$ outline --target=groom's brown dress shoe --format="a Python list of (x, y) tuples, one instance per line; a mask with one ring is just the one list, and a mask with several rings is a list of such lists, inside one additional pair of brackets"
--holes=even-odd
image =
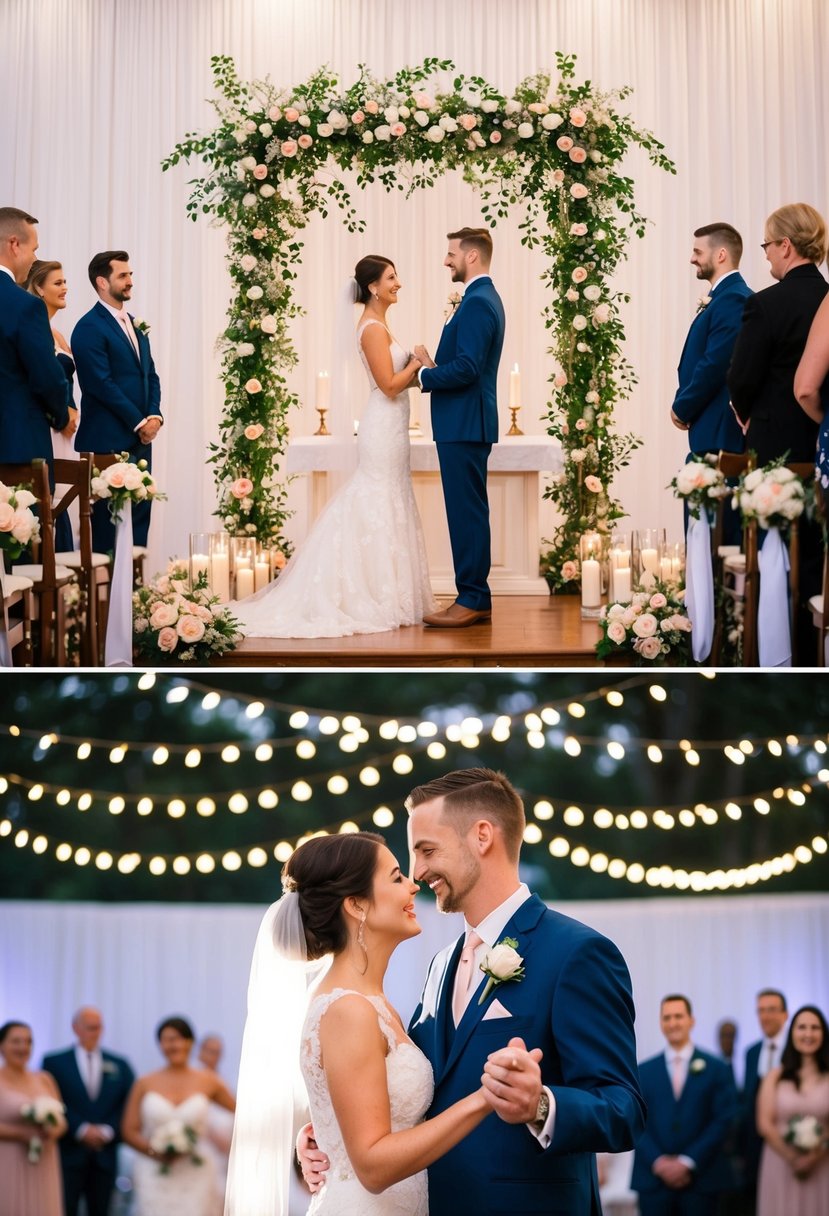
[(423, 621), (424, 625), (433, 627), (452, 628), (461, 628), (479, 623), (491, 621), (491, 609), (481, 610), (475, 610), (454, 602), (445, 610), (424, 616)]

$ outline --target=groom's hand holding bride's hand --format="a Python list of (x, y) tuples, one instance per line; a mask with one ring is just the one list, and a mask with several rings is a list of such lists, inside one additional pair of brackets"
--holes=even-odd
[(310, 1192), (314, 1194), (322, 1187), (325, 1181), (325, 1174), (331, 1165), (327, 1156), (318, 1147), (314, 1137), (312, 1124), (308, 1123), (301, 1128), (297, 1136), (296, 1145), (296, 1152), (302, 1171), (303, 1178)]
[(416, 345), (414, 351), (414, 356), (421, 362), (422, 366), (429, 368), (437, 367), (434, 361), (423, 344), (419, 345)]
[(528, 1051), (523, 1039), (517, 1037), (510, 1040), (506, 1047), (489, 1055), (481, 1079), (486, 1098), (495, 1111), (505, 1122), (514, 1124), (531, 1123), (536, 1119), (542, 1087), (541, 1071), (539, 1066), (543, 1053), (539, 1048)]

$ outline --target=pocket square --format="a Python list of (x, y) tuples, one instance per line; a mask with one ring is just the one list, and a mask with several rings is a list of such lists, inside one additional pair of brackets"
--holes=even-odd
[(497, 999), (494, 999), (487, 1009), (482, 1020), (488, 1020), (510, 1018), (513, 1016), (510, 1011), (503, 1006)]

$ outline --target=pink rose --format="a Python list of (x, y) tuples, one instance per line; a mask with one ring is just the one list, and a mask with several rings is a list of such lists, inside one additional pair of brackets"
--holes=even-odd
[(571, 235), (578, 236), (583, 236), (587, 234), (588, 230), (587, 225), (583, 223), (575, 223), (571, 225), (570, 231)]
[(351, 119), (352, 123), (356, 125), (362, 124), (365, 120), (365, 113), (361, 110), (357, 110), (352, 114)]
[(297, 141), (289, 139), (283, 142), (280, 149), (282, 153), (285, 157), (292, 157), (296, 154), (298, 146)]
[(588, 276), (587, 270), (583, 267), (576, 267), (573, 271), (571, 276), (573, 281), (576, 283), (584, 282)]
[(574, 163), (581, 164), (586, 160), (587, 154), (585, 150), (578, 146), (573, 146), (569, 152), (569, 157)]
[(262, 386), (260, 381), (256, 378), (250, 378), (244, 386), (246, 391), (250, 394), (256, 394), (262, 391)]
[(279, 551), (272, 555), (272, 565), (278, 569), (282, 569), (285, 567), (287, 560), (284, 553)]
[(165, 627), (160, 630), (157, 640), (158, 647), (165, 652), (172, 652), (176, 647), (178, 643), (178, 635), (175, 629), (170, 627)]
[(566, 386), (568, 382), (568, 378), (564, 372), (561, 371), (556, 374), (554, 382), (556, 388), (562, 388)]
[(489, 143), (496, 144), (501, 142), (502, 136), (500, 132), (496, 130), (491, 133), (489, 137)]
[(567, 152), (574, 147), (574, 141), (568, 136), (561, 136), (556, 140), (556, 145), (562, 152)]
[(599, 493), (602, 489), (602, 484), (600, 480), (593, 475), (587, 475), (585, 479), (584, 483), (587, 490), (593, 493)]
[(192, 644), (201, 640), (205, 632), (205, 624), (197, 615), (187, 614), (181, 617), (176, 625), (178, 635), (184, 642)]
[(569, 115), (572, 125), (579, 128), (584, 126), (587, 120), (587, 116), (585, 112), (578, 107), (574, 107), (569, 110)]
[(253, 171), (254, 178), (261, 181), (267, 177), (268, 173), (268, 167), (264, 164), (257, 164)]
[(273, 121), (278, 121), (282, 117), (282, 113), (281, 109), (277, 106), (272, 106), (268, 112), (268, 117)]
[(106, 471), (106, 479), (110, 487), (117, 488), (121, 488), (124, 486), (126, 473), (123, 467), (119, 465), (113, 465)]
[(406, 130), (405, 124), (401, 122), (396, 122), (390, 125), (390, 132), (392, 136), (398, 138), (404, 134)]
[(15, 510), (7, 501), (0, 503), (0, 531), (9, 533), (12, 529), (15, 516)]
[(252, 234), (253, 238), (259, 240), (263, 239), (267, 234), (267, 228), (258, 227), (253, 229)]
[(473, 130), (477, 124), (478, 119), (476, 115), (469, 113), (459, 115), (458, 121), (462, 128), (467, 131)]
[(245, 427), (244, 434), (247, 439), (253, 441), (257, 439), (262, 435), (264, 428), (262, 425), (257, 423), (258, 424), (251, 424)]
[(647, 659), (652, 660), (658, 657), (661, 652), (661, 645), (658, 639), (654, 637), (647, 637), (639, 640), (635, 645), (637, 652)]
[(231, 492), (234, 497), (238, 499), (242, 499), (248, 496), (254, 490), (253, 482), (248, 478), (244, 477), (240, 477), (231, 485)]
[(368, 101), (365, 105), (365, 109), (369, 114), (376, 115), (379, 111), (379, 106), (378, 102), (372, 99)]
[(416, 106), (420, 109), (428, 110), (431, 109), (434, 103), (430, 95), (429, 95), (424, 92), (420, 92), (415, 94), (414, 98)]
[(168, 626), (174, 625), (178, 615), (178, 609), (174, 604), (170, 604), (163, 601), (157, 601), (153, 607), (150, 618), (150, 624), (153, 629), (159, 629)]
[(633, 631), (639, 638), (649, 638), (656, 634), (658, 627), (658, 623), (656, 617), (651, 613), (641, 613), (633, 623)]
[(624, 625), (620, 619), (615, 619), (608, 625), (607, 632), (608, 639), (618, 645), (621, 645), (626, 640), (627, 632)]
[(663, 593), (656, 592), (649, 598), (649, 607), (655, 610), (666, 607), (667, 605), (667, 599)]
[(577, 566), (575, 562), (571, 560), (564, 562), (561, 568), (561, 577), (563, 581), (569, 581), (576, 577), (577, 573)]
[(581, 431), (585, 431), (588, 427), (588, 423), (584, 419), (580, 418), (576, 420), (575, 425), (576, 430)]
[(304, 134), (299, 137), (297, 141), (299, 148), (306, 149), (312, 146), (313, 141), (311, 136)]
[(553, 178), (554, 184), (558, 185), (562, 185), (565, 179), (565, 175), (564, 171), (560, 169), (556, 169), (553, 173)]
[(284, 113), (285, 119), (289, 122), (296, 122), (299, 117), (299, 111), (293, 107), (288, 107)]
[(528, 105), (528, 111), (541, 115), (548, 113), (549, 107), (545, 102), (533, 102)]
[(583, 199), (587, 197), (589, 192), (586, 186), (580, 182), (576, 182), (571, 186), (570, 191), (571, 196), (575, 199)]
[(566, 421), (561, 424), (561, 431), (564, 436), (569, 435), (570, 431), (569, 425)]

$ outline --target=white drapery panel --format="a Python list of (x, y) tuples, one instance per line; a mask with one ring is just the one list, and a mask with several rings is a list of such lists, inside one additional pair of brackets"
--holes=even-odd
[[(140, 1074), (159, 1065), (153, 1030), (164, 1016), (180, 1013), (191, 1019), (199, 1036), (214, 1030), (226, 1038), (227, 1054), (223, 1071), (234, 1080), (244, 1024), (248, 968), (263, 908), (231, 905), (79, 904), (48, 902), (0, 902), (0, 1022), (17, 1017), (33, 1025), (36, 1057), (71, 1040), (71, 1013), (84, 1002), (99, 1004), (105, 1014), (107, 1046), (127, 1054)], [(698, 1023), (693, 1037), (701, 1046), (714, 1047), (716, 1022), (727, 1015), (738, 1021), (740, 1053), (759, 1036), (754, 1009), (756, 991), (769, 985), (786, 992), (791, 1010), (810, 1002), (829, 1012), (829, 896), (746, 896), (731, 898), (578, 902), (561, 905), (560, 910), (595, 927), (617, 943), (628, 962), (633, 982), (640, 1059), (662, 1049), (657, 1017), (660, 997), (675, 991), (691, 998)], [(430, 958), (463, 929), (460, 917), (439, 915), (431, 901), (417, 899), (423, 935), (399, 948), (392, 961), (386, 990), (406, 1020), (416, 1004)]]
[[(602, 88), (633, 84), (630, 113), (661, 136), (679, 169), (675, 179), (651, 169), (640, 155), (630, 158), (639, 207), (653, 221), (643, 242), (634, 241), (617, 283), (633, 297), (625, 312), (629, 355), (641, 379), (633, 399), (619, 411), (619, 426), (644, 436), (645, 445), (616, 487), (636, 526), (662, 524), (679, 537), (682, 513), (664, 487), (686, 455), (686, 438), (668, 422), (677, 361), (700, 291), (688, 263), (693, 228), (717, 218), (735, 223), (746, 241), (743, 273), (756, 289), (771, 283), (760, 247), (765, 216), (783, 202), (802, 200), (829, 210), (826, 125), (829, 10), (823, 0), (513, 0), (425, 0), (410, 6), (385, 0), (56, 0), (5, 0), (0, 9), (0, 42), (6, 67), (0, 74), (0, 159), (4, 181), (2, 204), (22, 205), (40, 218), (41, 255), (64, 260), (70, 284), (69, 306), (58, 324), (66, 333), (95, 299), (85, 276), (90, 254), (105, 247), (126, 247), (136, 270), (134, 309), (151, 323), (154, 354), (161, 378), (167, 424), (155, 446), (156, 474), (171, 500), (155, 509), (149, 570), (187, 549), (187, 532), (209, 527), (216, 496), (203, 454), (215, 437), (222, 397), (213, 345), (222, 328), (228, 292), (222, 231), (186, 222), (187, 166), (163, 176), (158, 163), (184, 133), (212, 126), (210, 55), (229, 52), (245, 78), (269, 75), (279, 85), (295, 85), (326, 63), (350, 84), (363, 61), (381, 78), (428, 55), (451, 57), (467, 75), (479, 73), (508, 91), (526, 75), (553, 67), (556, 48), (579, 55), (578, 74)], [(298, 434), (314, 431), (314, 374), (328, 366), (333, 299), (359, 255), (377, 250), (395, 258), (405, 288), (391, 323), (402, 340), (436, 346), (449, 285), (442, 263), (445, 231), (479, 219), (476, 195), (454, 175), (411, 200), (371, 188), (359, 203), (367, 231), (352, 237), (335, 216), (309, 224), (297, 297), (309, 312), (294, 327), (300, 365), (289, 379), (305, 406), (292, 423)], [(519, 422), (526, 433), (539, 433), (550, 367), (540, 315), (542, 258), (519, 248), (518, 215), (498, 226), (493, 273), (507, 305), (508, 325), (502, 371), (503, 402), (509, 365), (520, 363), (525, 399)]]

